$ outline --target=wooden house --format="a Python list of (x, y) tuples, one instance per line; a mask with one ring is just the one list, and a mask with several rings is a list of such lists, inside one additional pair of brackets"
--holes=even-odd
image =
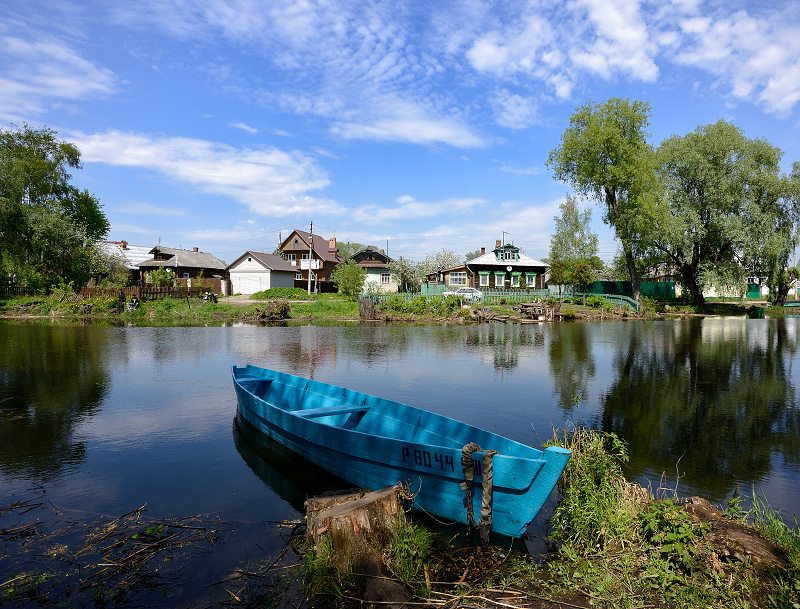
[(331, 281), (331, 276), (334, 270), (342, 261), (337, 248), (335, 238), (328, 239), (300, 230), (293, 230), (289, 236), (281, 242), (279, 248), (281, 255), (293, 268), (295, 272), (295, 287), (307, 289), (309, 281), (309, 273), (311, 273), (311, 280), (312, 290), (316, 292), (336, 292), (336, 287)]
[(137, 265), (141, 273), (143, 282), (147, 284), (147, 277), (149, 272), (163, 266), (167, 271), (175, 273), (177, 279), (182, 281), (198, 278), (201, 274), (204, 279), (226, 279), (226, 264), (208, 252), (200, 252), (196, 246), (191, 250), (178, 249), (160, 246), (156, 246), (148, 252), (153, 257), (142, 262)]
[(348, 259), (353, 261), (367, 271), (367, 276), (364, 283), (363, 289), (368, 292), (383, 293), (398, 292), (398, 284), (396, 279), (389, 270), (389, 263), (393, 260), (381, 249), (375, 249), (368, 247), (354, 254)]
[(524, 285), (531, 289), (546, 289), (545, 278), (549, 265), (524, 254), (514, 244), (503, 244), (497, 239), (495, 249), (487, 253), (485, 248), (481, 248), (481, 255), (461, 265), (428, 274), (425, 278), (430, 286), (438, 285), (447, 289), (462, 287), (474, 287), (480, 289), (507, 289), (518, 288)]

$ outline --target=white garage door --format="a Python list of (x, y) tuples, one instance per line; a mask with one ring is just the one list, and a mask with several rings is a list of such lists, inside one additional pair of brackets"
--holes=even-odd
[(231, 281), (233, 293), (248, 295), (264, 290), (269, 289), (270, 285), (270, 278), (268, 273), (231, 273)]

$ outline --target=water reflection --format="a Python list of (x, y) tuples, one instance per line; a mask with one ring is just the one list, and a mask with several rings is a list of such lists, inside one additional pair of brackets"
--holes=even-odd
[(552, 379), (554, 393), (557, 397), (557, 406), (568, 415), (575, 404), (575, 399), (588, 397), (588, 383), (595, 376), (596, 368), (590, 339), (582, 324), (558, 324), (551, 329), (549, 349), (549, 369)]
[(288, 503), (299, 513), (305, 513), (304, 503), (307, 498), (318, 495), (326, 491), (338, 490), (352, 488), (351, 484), (324, 470), (265, 435), (237, 414), (233, 424), (233, 438), (236, 449), (251, 471), (275, 493)]
[(86, 326), (64, 326), (52, 327), (36, 324), (0, 324), (0, 470), (5, 476), (21, 478), (54, 478), (85, 459), (85, 444), (74, 436), (74, 430), (81, 421), (97, 413), (108, 388), (108, 376), (106, 365), (108, 347), (107, 334)]
[(739, 481), (754, 484), (766, 478), (775, 465), (776, 454), (782, 454), (785, 462), (796, 463), (800, 452), (800, 412), (796, 405), (796, 393), (791, 374), (792, 357), (797, 351), (797, 336), (794, 321), (780, 319), (757, 323), (736, 319), (696, 319), (682, 323), (633, 326), (627, 340), (617, 342), (614, 363), (616, 377), (602, 398), (598, 420), (601, 428), (618, 434), (630, 443), (631, 466), (636, 474), (648, 470), (683, 477), (682, 485), (702, 490), (705, 496), (718, 500), (730, 495)]

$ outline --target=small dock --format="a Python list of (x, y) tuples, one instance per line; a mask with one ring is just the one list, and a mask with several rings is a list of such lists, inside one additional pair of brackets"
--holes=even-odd
[(512, 308), (519, 312), (520, 317), (525, 320), (553, 321), (557, 308), (548, 304), (544, 301), (522, 302)]

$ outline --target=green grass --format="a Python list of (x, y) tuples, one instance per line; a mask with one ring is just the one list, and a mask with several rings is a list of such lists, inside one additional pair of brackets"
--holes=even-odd
[(357, 301), (347, 300), (343, 296), (336, 294), (321, 294), (315, 296), (312, 301), (295, 302), (291, 303), (291, 318), (304, 317), (320, 318), (331, 317), (341, 317), (358, 318), (358, 305)]
[(573, 450), (573, 455), (559, 484), (562, 497), (553, 516), (553, 541), (560, 545), (555, 556), (548, 564), (553, 579), (550, 584), (551, 594), (571, 593), (592, 598), (596, 603), (623, 608), (662, 606), (678, 609), (694, 607), (751, 607), (754, 598), (761, 598), (762, 606), (800, 609), (800, 542), (797, 527), (791, 528), (765, 502), (754, 498), (752, 511), (744, 513), (737, 504), (730, 512), (750, 521), (769, 539), (787, 550), (789, 569), (759, 578), (749, 562), (720, 562), (708, 534), (711, 527), (671, 500), (648, 500), (624, 480), (623, 472), (627, 457), (627, 446), (613, 434), (580, 429), (559, 433), (552, 442)]
[(251, 298), (257, 300), (273, 299), (278, 298), (294, 299), (295, 300), (313, 298), (313, 295), (310, 296), (306, 290), (292, 287), (294, 288), (273, 288), (255, 293), (251, 295)]

